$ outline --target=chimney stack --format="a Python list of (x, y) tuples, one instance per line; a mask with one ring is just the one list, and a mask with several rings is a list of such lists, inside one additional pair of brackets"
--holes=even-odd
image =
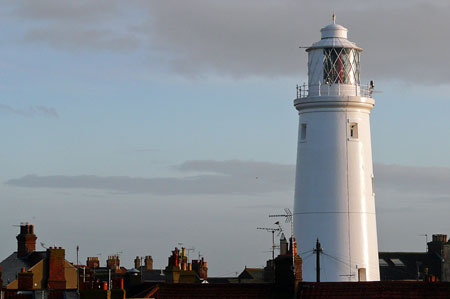
[(50, 247), (47, 251), (47, 257), (48, 285), (48, 289), (66, 289), (65, 268), (65, 250), (60, 247), (53, 247), (55, 248)]
[(141, 264), (141, 260), (139, 256), (136, 256), (135, 260), (134, 261), (135, 269), (140, 270)]
[(30, 271), (26, 271), (25, 268), (22, 268), (20, 273), (18, 273), (18, 290), (32, 290), (33, 288), (33, 273)]
[(111, 255), (113, 256), (108, 256), (107, 263), (107, 267), (111, 269), (116, 270), (119, 268), (120, 268), (120, 260), (118, 255)]
[(286, 239), (284, 234), (282, 234), (280, 240), (280, 255), (286, 255), (288, 252), (288, 243)]
[(88, 257), (86, 263), (89, 268), (99, 268), (100, 266), (100, 262), (98, 257)]
[(31, 253), (31, 252), (35, 251), (37, 237), (34, 233), (34, 226), (29, 224), (21, 224), (20, 227), (20, 234), (16, 236), (16, 238), (18, 242), (18, 246), (17, 255), (19, 258), (24, 257)]
[(201, 279), (206, 280), (207, 280), (207, 270), (208, 272), (207, 263), (204, 259), (202, 256), (201, 260), (192, 260), (192, 270), (194, 270), (198, 274)]
[(153, 270), (153, 261), (152, 256), (146, 256), (145, 259), (145, 269), (148, 270)]

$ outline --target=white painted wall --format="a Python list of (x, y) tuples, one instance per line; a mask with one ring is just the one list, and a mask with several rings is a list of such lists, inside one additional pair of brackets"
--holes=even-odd
[[(347, 84), (348, 92), (333, 95), (312, 93), (307, 97), (295, 100), (294, 104), (299, 113), (299, 133), (294, 210), (294, 230), (301, 256), (305, 258), (314, 247), (318, 237), (325, 253), (321, 255), (321, 281), (358, 281), (358, 268), (366, 268), (366, 278), (370, 281), (379, 280), (379, 270), (375, 206), (372, 182), (373, 177), (370, 125), (369, 115), (375, 101), (371, 98), (356, 96), (359, 86)], [(308, 281), (316, 281), (316, 268), (315, 256), (311, 256), (303, 262), (303, 280)], [(308, 65), (313, 68), (323, 67), (315, 61), (320, 59), (319, 49), (314, 49)], [(358, 123), (358, 137), (353, 139), (350, 135), (350, 123)], [(319, 69), (309, 69), (310, 78), (317, 78), (321, 73)], [(302, 124), (306, 124), (306, 138), (302, 140)], [(330, 38), (331, 33), (327, 32), (326, 38)], [(338, 88), (335, 83), (332, 88)]]

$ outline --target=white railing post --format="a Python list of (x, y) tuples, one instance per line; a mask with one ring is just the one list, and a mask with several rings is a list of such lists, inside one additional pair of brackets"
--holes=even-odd
[(321, 96), (321, 83), (319, 79), (318, 90), (318, 95)]

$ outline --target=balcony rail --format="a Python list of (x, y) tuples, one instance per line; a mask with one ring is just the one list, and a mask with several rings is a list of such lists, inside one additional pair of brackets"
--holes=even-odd
[(304, 98), (311, 96), (354, 96), (367, 97), (371, 98), (374, 90), (373, 84), (361, 85), (339, 84), (341, 83), (333, 84), (320, 84), (308, 85), (304, 83), (303, 85), (297, 85), (297, 99)]

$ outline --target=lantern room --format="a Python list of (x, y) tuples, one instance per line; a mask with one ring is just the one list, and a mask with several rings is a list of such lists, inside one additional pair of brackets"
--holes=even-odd
[(363, 50), (347, 39), (347, 29), (344, 27), (335, 23), (335, 15), (333, 15), (333, 23), (321, 29), (321, 40), (315, 43), (310, 47), (305, 50), (308, 52), (308, 82), (309, 96), (344, 95), (361, 96), (360, 91), (360, 54)]

